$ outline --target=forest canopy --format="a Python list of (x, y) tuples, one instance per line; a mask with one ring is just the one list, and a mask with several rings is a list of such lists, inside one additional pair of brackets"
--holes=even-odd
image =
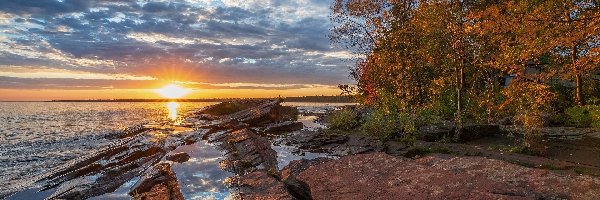
[(600, 0), (557, 0), (553, 1), (533, 0), (506, 1), (484, 0), (463, 1), (455, 0), (336, 0), (331, 7), (331, 20), (333, 24), (330, 37), (333, 42), (353, 52), (356, 57), (356, 64), (352, 67), (351, 75), (357, 82), (356, 86), (340, 85), (344, 91), (355, 95), (361, 103), (385, 115), (402, 116), (414, 116), (423, 113), (455, 122), (459, 127), (464, 123), (496, 123), (506, 117), (515, 123), (522, 124), (530, 135), (535, 134), (536, 129), (551, 122), (568, 123), (569, 112), (577, 109), (594, 114), (600, 99)]

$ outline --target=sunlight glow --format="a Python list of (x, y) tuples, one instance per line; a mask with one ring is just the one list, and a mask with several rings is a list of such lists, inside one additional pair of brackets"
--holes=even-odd
[(170, 84), (168, 85), (167, 85), (162, 88), (155, 90), (157, 93), (166, 98), (174, 99), (175, 98), (180, 98), (190, 93), (190, 90), (179, 86), (174, 84)]
[(177, 110), (179, 106), (179, 103), (175, 102), (169, 102), (168, 104), (167, 102), (167, 107), (169, 114), (169, 118), (172, 120), (176, 120), (178, 115), (177, 112), (178, 114)]

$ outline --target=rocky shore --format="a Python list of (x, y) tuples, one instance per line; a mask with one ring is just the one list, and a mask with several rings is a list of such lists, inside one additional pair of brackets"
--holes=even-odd
[[(499, 151), (468, 143), (450, 143), (426, 142), (427, 138), (448, 130), (434, 127), (421, 128), (422, 139), (410, 145), (397, 141), (382, 141), (362, 135), (324, 133), (298, 120), (299, 115), (312, 115), (308, 112), (299, 112), (296, 108), (281, 105), (277, 100), (227, 102), (208, 107), (188, 115), (182, 123), (146, 124), (135, 126), (106, 136), (115, 140), (111, 146), (96, 153), (74, 160), (30, 181), (29, 188), (37, 185), (35, 194), (44, 194), (42, 199), (85, 199), (112, 193), (134, 180), (127, 193), (132, 199), (184, 199), (181, 190), (181, 180), (172, 168), (177, 163), (186, 163), (195, 158), (184, 152), (175, 152), (180, 147), (206, 141), (223, 154), (218, 167), (232, 174), (225, 182), (233, 199), (595, 199), (600, 197), (600, 164), (575, 162)], [(279, 166), (278, 153), (272, 148), (275, 141), (296, 148), (295, 154), (318, 153), (326, 156), (322, 158), (293, 160), (284, 167)], [(499, 126), (473, 126), (462, 138), (465, 142), (498, 135)], [(17, 195), (28, 187), (17, 187), (13, 188)], [(552, 135), (557, 138), (560, 132)]]

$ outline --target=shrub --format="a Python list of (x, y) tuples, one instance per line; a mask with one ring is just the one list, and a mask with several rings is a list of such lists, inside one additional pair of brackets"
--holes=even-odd
[(375, 136), (384, 139), (388, 139), (392, 138), (401, 134), (404, 128), (400, 121), (402, 121), (399, 116), (399, 113), (391, 112), (389, 113), (381, 110), (377, 110), (367, 116), (364, 122), (360, 128), (365, 134)]
[(569, 125), (577, 127), (593, 127), (600, 128), (600, 106), (594, 105), (589, 105), (585, 106), (577, 106), (569, 108), (565, 111), (568, 116), (567, 123)]
[(543, 83), (529, 81), (525, 80), (514, 80), (508, 87), (504, 89), (503, 93), (506, 97), (505, 102), (500, 106), (503, 108), (514, 114), (513, 120), (515, 124), (522, 124), (524, 131), (524, 146), (534, 149), (539, 149), (541, 150), (545, 148), (542, 144), (541, 133), (541, 129), (546, 121), (543, 116), (553, 112), (553, 108), (551, 106), (556, 100), (556, 94), (552, 92), (550, 86)]
[(423, 126), (430, 125), (440, 124), (442, 120), (441, 116), (436, 114), (436, 113), (437, 112), (432, 109), (424, 108), (425, 109), (421, 109), (417, 110), (415, 117), (414, 115), (415, 120), (414, 125), (415, 127), (419, 127)]
[(359, 116), (356, 111), (349, 109), (342, 109), (344, 110), (335, 111), (331, 113), (328, 117), (328, 120), (329, 128), (335, 130), (351, 130), (359, 126), (360, 124), (360, 120)]

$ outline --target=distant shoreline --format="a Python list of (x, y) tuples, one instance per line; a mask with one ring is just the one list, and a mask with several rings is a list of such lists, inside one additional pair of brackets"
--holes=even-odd
[[(226, 101), (250, 99), (252, 100), (269, 99), (277, 99), (275, 98), (217, 98), (213, 99), (99, 99), (77, 100), (59, 100), (37, 101), (0, 101), (1, 102), (222, 102)], [(343, 96), (306, 96), (302, 97), (283, 97), (284, 102), (303, 102), (326, 103), (354, 103), (351, 97)]]

